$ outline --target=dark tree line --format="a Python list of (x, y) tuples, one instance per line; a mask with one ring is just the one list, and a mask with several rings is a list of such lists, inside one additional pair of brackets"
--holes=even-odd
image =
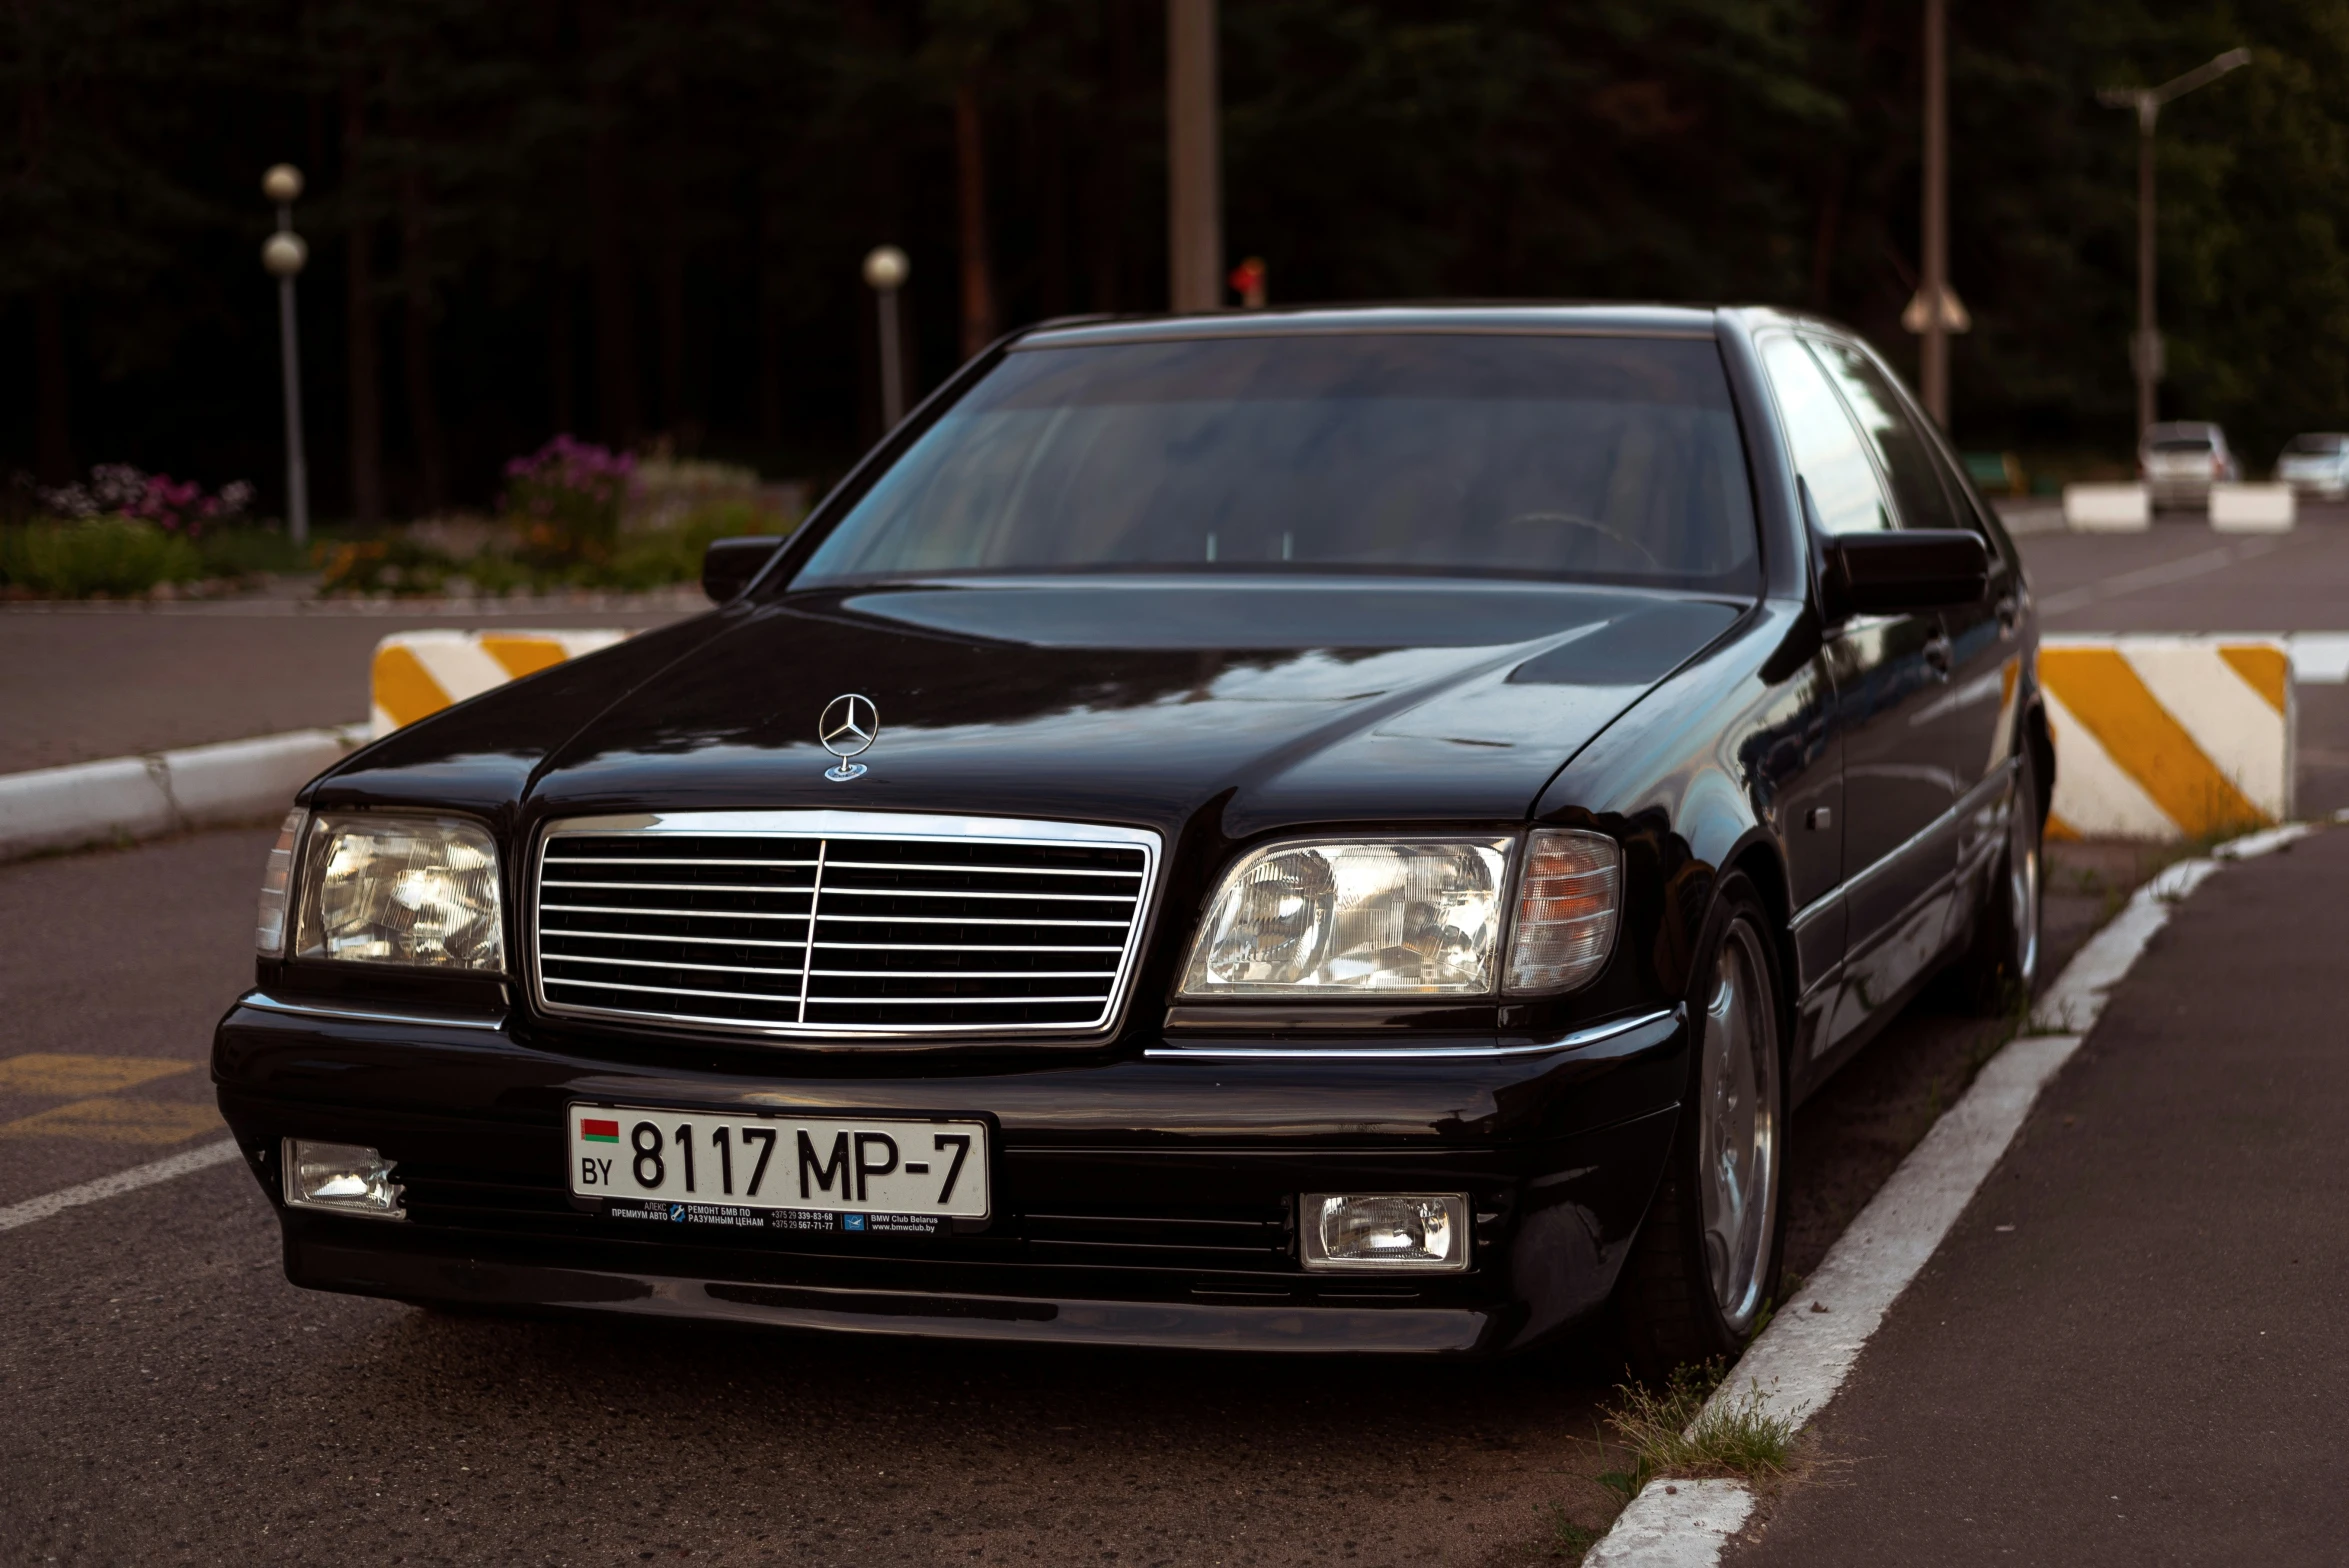
[[(310, 180), (296, 220), (313, 247), (301, 288), (314, 492), (325, 515), (396, 516), (487, 498), (502, 460), (558, 431), (754, 461), (772, 472), (833, 473), (874, 430), (878, 369), (858, 258), (885, 239), (911, 253), (909, 356), (924, 387), (1004, 327), (1058, 313), (1157, 309), (1165, 299), (1163, 8), (1142, 0), (17, 0), (0, 13), (0, 82), (11, 138), (0, 180), (0, 467), (56, 477), (120, 459), (217, 482), (280, 472), (274, 309), (256, 251), (271, 222), (258, 174), (287, 159)], [(1226, 249), (1267, 260), (1274, 301), (1447, 297), (1653, 297), (1787, 302), (1844, 317), (1905, 356), (1897, 314), (1916, 283), (1920, 6), (1913, 0), (1223, 0)], [(1977, 320), (1954, 354), (1955, 422), (1966, 444), (2127, 449), (2135, 155), (2129, 118), (2095, 105), (2096, 86), (2159, 81), (2237, 43), (2257, 50), (2256, 66), (2172, 108), (2162, 124), (2162, 312), (2170, 340), (2169, 411), (2221, 418), (2257, 453), (2296, 428), (2349, 425), (2349, 5), (2301, 0), (2181, 8), (2118, 0), (1956, 0), (1952, 7), (1953, 279)]]

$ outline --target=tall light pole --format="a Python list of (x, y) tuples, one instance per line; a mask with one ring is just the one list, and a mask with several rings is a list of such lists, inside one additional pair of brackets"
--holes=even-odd
[(1929, 304), (1922, 338), (1921, 377), (1923, 401), (1927, 414), (1946, 429), (1949, 424), (1949, 320), (1942, 302), (1947, 291), (1947, 132), (1945, 0), (1926, 0), (1924, 49), (1925, 93), (1924, 203), (1922, 216), (1923, 292)]
[(897, 246), (884, 244), (871, 250), (864, 259), (862, 273), (865, 282), (876, 292), (879, 323), (880, 378), (884, 436), (901, 422), (904, 410), (903, 368), (898, 309), (898, 293), (910, 273), (908, 257)]
[(308, 543), (309, 509), (301, 404), (295, 281), (307, 262), (306, 244), (292, 228), (291, 207), (304, 186), (300, 171), (289, 164), (277, 164), (266, 171), (261, 185), (266, 198), (277, 205), (277, 229), (261, 248), (264, 269), (278, 279), (286, 453), (287, 519), (290, 538), (297, 545)]
[(2105, 106), (2135, 110), (2139, 129), (2139, 224), (2138, 247), (2139, 293), (2138, 325), (2130, 346), (2137, 391), (2137, 421), (2139, 433), (2157, 420), (2157, 386), (2165, 371), (2165, 354), (2158, 329), (2155, 298), (2156, 244), (2155, 134), (2161, 106), (2251, 62), (2251, 50), (2237, 47), (2158, 87), (2147, 89), (2100, 89), (2097, 100)]
[(1171, 307), (1177, 311), (1209, 311), (1221, 305), (1223, 277), (1218, 113), (1216, 0), (1168, 0), (1169, 255)]

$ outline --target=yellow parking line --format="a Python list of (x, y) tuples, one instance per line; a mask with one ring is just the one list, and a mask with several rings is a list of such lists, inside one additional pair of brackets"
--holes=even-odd
[(29, 1053), (0, 1060), (0, 1094), (43, 1095), (78, 1097), (109, 1093), (189, 1070), (199, 1064), (192, 1061), (146, 1057)]
[(217, 1129), (222, 1125), (215, 1106), (199, 1102), (171, 1102), (116, 1098), (91, 1098), (68, 1103), (0, 1126), (0, 1138), (57, 1137), (114, 1143), (173, 1144)]

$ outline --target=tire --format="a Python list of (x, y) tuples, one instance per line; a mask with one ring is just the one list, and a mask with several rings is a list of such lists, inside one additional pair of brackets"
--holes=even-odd
[(2042, 844), (2044, 825), (2035, 752), (2027, 742), (2021, 749), (2014, 792), (2008, 808), (2007, 841), (1976, 920), (1973, 942), (1956, 967), (1958, 992), (1969, 1010), (1985, 1016), (2002, 1016), (2026, 1004), (2038, 979), (2043, 878)]
[(1635, 1372), (1647, 1378), (1663, 1378), (1680, 1366), (1738, 1355), (1777, 1292), (1783, 1252), (1786, 1062), (1780, 966), (1765, 908), (1748, 879), (1733, 872), (1720, 886), (1692, 978), (1688, 1012), (1695, 1025), (1679, 1122), (1667, 1167), (1625, 1266), (1617, 1297), (1618, 1328)]

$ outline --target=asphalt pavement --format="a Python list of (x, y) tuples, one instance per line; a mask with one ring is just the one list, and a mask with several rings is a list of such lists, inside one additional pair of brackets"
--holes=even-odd
[(2349, 1073), (2340, 1008), (2339, 891), (2349, 880), (2349, 830), (2335, 830), (2216, 875), (2175, 913), (1929, 1265), (1895, 1306), (1815, 1431), (1809, 1473), (1777, 1499), (1756, 1545), (1732, 1550), (1728, 1563), (1835, 1568), (1915, 1563), (2331, 1565), (2349, 1555), (2340, 1412), (2349, 1401), (2349, 1361), (2339, 1337), (2349, 1306), (2349, 1173), (2339, 1156)]
[(2231, 535), (2214, 532), (2201, 512), (2163, 512), (2146, 532), (2128, 534), (2041, 532), (2018, 537), (2046, 630), (2061, 632), (2229, 632), (2349, 631), (2349, 504), (2304, 503), (2294, 531), (2275, 535)]

